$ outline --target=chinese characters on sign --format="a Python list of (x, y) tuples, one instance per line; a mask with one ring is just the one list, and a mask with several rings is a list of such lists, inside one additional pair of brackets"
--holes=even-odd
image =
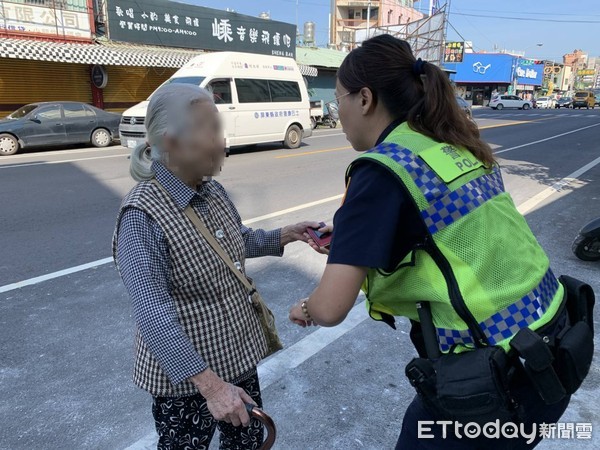
[(282, 117), (299, 117), (299, 110), (284, 110), (282, 111), (255, 112), (254, 115), (255, 119), (264, 119)]
[(210, 50), (224, 50), (266, 54), (280, 56), (295, 57), (295, 37), (296, 29), (294, 25), (242, 15), (234, 13), (180, 3), (151, 0), (142, 3), (132, 0), (108, 0), (109, 30), (110, 39), (138, 43)]
[(19, 4), (4, 1), (0, 14), (0, 31), (11, 32), (36, 33), (57, 36), (55, 37), (66, 38), (91, 39), (90, 17), (87, 13), (32, 6), (20, 3)]
[(464, 42), (447, 42), (445, 45), (444, 58), (444, 62), (456, 63), (460, 63), (463, 61), (464, 49)]

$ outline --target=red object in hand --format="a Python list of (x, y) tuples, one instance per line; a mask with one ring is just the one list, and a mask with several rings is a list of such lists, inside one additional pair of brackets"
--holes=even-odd
[[(307, 232), (312, 240), (320, 247), (327, 248), (331, 245), (332, 233), (329, 232), (325, 233), (318, 231), (320, 229), (307, 228)], [(322, 222), (320, 224), (320, 228), (326, 227), (326, 224)]]

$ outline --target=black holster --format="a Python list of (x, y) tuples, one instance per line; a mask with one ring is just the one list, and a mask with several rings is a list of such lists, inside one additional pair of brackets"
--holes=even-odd
[(535, 332), (528, 328), (521, 329), (511, 341), (510, 345), (516, 354), (529, 380), (546, 404), (552, 404), (561, 400), (567, 395), (574, 393), (581, 385), (588, 373), (592, 362), (594, 349), (593, 334), (593, 309), (595, 301), (593, 289), (588, 285), (569, 276), (561, 276), (560, 281), (565, 288), (565, 300), (556, 316), (560, 318), (565, 315), (565, 325), (553, 335), (545, 333), (545, 327)]
[(440, 354), (429, 303), (420, 301), (417, 305), (420, 321), (419, 334), (423, 341), (422, 349), (428, 357), (414, 358), (406, 367), (405, 372), (411, 384), (423, 400), (425, 405), (435, 417), (446, 420), (458, 420), (464, 423), (475, 422), (481, 425), (499, 419), (502, 423), (514, 420), (518, 411), (518, 406), (509, 393), (509, 376), (511, 365), (508, 356), (502, 348), (487, 346), (477, 348), (461, 353)]
[(443, 355), (435, 360), (420, 358), (413, 359), (406, 367), (406, 374), (411, 384), (417, 391), (432, 414), (440, 419), (466, 422), (475, 422), (481, 425), (497, 420), (503, 423), (515, 420), (518, 412), (518, 406), (508, 390), (509, 380), (510, 361), (505, 351), (498, 347), (484, 347), (461, 353)]

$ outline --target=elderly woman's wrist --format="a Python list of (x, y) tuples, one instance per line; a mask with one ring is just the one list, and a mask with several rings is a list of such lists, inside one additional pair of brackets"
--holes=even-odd
[(287, 226), (280, 229), (280, 243), (281, 247), (283, 247), (295, 241), (292, 231), (291, 227)]
[(197, 374), (190, 378), (191, 381), (195, 386), (203, 397), (209, 399), (216, 392), (221, 388), (224, 381), (210, 369), (208, 368), (203, 371)]

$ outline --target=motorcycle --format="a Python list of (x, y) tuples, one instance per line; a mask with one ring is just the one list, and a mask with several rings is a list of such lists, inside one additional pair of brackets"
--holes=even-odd
[(580, 259), (586, 261), (600, 261), (600, 218), (597, 218), (586, 225), (580, 230), (579, 234), (574, 241), (572, 245), (572, 252)]

